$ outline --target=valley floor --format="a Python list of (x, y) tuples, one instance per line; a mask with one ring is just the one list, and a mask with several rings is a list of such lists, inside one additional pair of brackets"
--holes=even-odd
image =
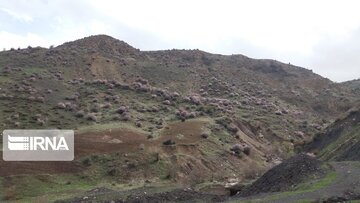
[[(329, 172), (325, 177), (319, 180), (310, 180), (298, 186), (291, 191), (275, 193), (269, 193), (261, 194), (244, 198), (229, 198), (225, 195), (202, 193), (189, 188), (185, 189), (173, 189), (171, 190), (163, 188), (161, 193), (160, 188), (146, 188), (136, 189), (128, 192), (129, 195), (123, 192), (119, 192), (103, 189), (105, 188), (90, 191), (84, 196), (63, 202), (90, 202), (94, 201), (105, 202), (274, 202), (278, 203), (299, 202), (343, 202), (348, 201), (355, 202), (359, 202), (360, 198), (360, 162), (332, 162), (328, 164), (335, 170)], [(125, 195), (127, 198), (123, 199)]]

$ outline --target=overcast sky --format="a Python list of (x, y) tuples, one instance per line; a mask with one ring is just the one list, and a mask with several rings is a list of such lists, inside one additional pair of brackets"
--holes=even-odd
[(133, 0), (124, 1), (116, 0), (0, 0), (0, 48), (23, 48), (29, 45), (47, 47), (60, 44), (94, 34), (106, 34), (125, 41), (131, 45), (142, 50), (179, 49), (199, 49), (213, 53), (228, 54), (243, 54), (253, 58), (270, 58), (308, 68), (321, 75), (337, 82), (360, 78), (360, 1), (302, 0), (295, 1), (283, 0), (220, 0), (216, 1), (206, 0)]

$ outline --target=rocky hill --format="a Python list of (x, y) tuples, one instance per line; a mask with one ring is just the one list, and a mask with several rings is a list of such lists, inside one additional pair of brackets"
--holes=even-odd
[[(212, 54), (197, 50), (140, 51), (121, 41), (105, 35), (96, 35), (47, 49), (38, 47), (0, 52), (0, 130), (18, 128), (24, 129), (47, 128), (76, 129), (76, 148), (75, 161), (63, 163), (32, 163), (0, 161), (0, 176), (9, 178), (3, 180), (3, 185), (10, 189), (4, 192), (5, 199), (32, 198), (20, 194), (43, 195), (42, 190), (29, 192), (32, 188), (18, 186), (25, 178), (37, 183), (39, 188), (44, 187), (60, 191), (81, 185), (91, 188), (105, 184), (115, 187), (126, 184), (153, 184), (172, 183), (190, 185), (218, 181), (225, 184), (234, 181), (248, 181), (260, 175), (267, 169), (294, 154), (294, 147), (310, 140), (334, 121), (336, 117), (349, 110), (359, 100), (359, 95), (348, 85), (334, 83), (306, 69), (272, 60), (259, 60), (240, 55), (224, 55)], [(53, 177), (38, 177), (45, 174), (53, 175), (68, 174), (51, 181)], [(73, 184), (64, 185), (67, 180)], [(47, 198), (56, 198), (56, 195)]]

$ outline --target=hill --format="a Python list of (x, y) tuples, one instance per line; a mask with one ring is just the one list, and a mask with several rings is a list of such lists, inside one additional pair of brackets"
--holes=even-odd
[[(294, 147), (310, 140), (328, 126), (336, 117), (350, 109), (360, 98), (348, 85), (334, 83), (306, 69), (272, 60), (259, 60), (240, 55), (226, 55), (212, 54), (197, 50), (140, 51), (124, 42), (105, 35), (88, 37), (48, 49), (38, 47), (0, 52), (0, 130), (17, 128), (26, 129), (50, 128), (75, 129), (75, 160), (71, 162), (43, 162), (33, 163), (0, 161), (1, 185), (7, 188), (0, 195), (7, 200), (19, 199), (32, 201), (40, 196), (50, 201), (58, 198), (58, 193), (69, 195), (67, 191), (78, 188), (82, 190), (105, 186), (116, 190), (155, 185), (197, 186), (216, 182), (227, 184), (236, 181), (250, 181), (278, 163), (294, 154)], [(50, 188), (46, 196), (41, 188)], [(21, 185), (26, 181), (34, 184)]]

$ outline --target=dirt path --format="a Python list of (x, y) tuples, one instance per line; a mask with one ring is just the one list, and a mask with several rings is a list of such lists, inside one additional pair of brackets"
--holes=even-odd
[(273, 202), (280, 203), (297, 202), (301, 200), (313, 200), (326, 199), (336, 197), (343, 197), (352, 194), (360, 195), (360, 162), (333, 162), (329, 164), (335, 169), (336, 175), (336, 179), (327, 186), (318, 190), (311, 191), (307, 192), (297, 192), (286, 194), (278, 193), (262, 194), (251, 197), (237, 200), (244, 201), (249, 201), (251, 200), (257, 202)]

